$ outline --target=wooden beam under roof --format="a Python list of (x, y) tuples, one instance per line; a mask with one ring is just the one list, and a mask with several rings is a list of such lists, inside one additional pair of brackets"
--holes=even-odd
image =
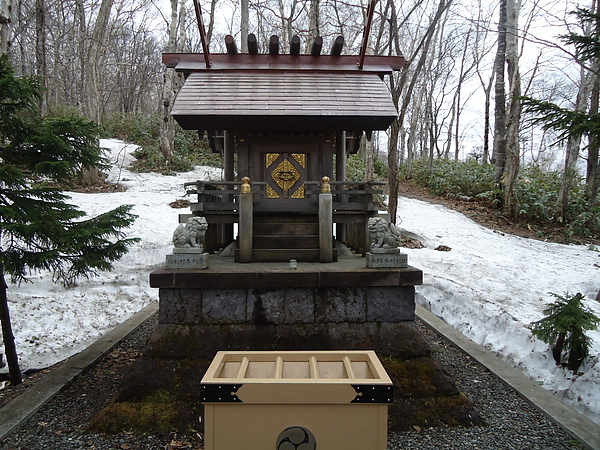
[(218, 71), (241, 70), (290, 70), (299, 71), (354, 72), (377, 73), (381, 75), (389, 74), (393, 71), (401, 70), (407, 62), (403, 56), (385, 56), (365, 55), (364, 64), (362, 69), (357, 68), (357, 58), (353, 55), (342, 55), (338, 56), (324, 55), (318, 56), (281, 54), (277, 55), (261, 54), (211, 54), (211, 68), (206, 68), (204, 57), (201, 53), (163, 53), (162, 60), (167, 67), (174, 68), (181, 72)]

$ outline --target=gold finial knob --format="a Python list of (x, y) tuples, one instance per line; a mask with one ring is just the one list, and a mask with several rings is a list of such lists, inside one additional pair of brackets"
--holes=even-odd
[(326, 194), (331, 193), (331, 187), (329, 183), (330, 179), (330, 178), (326, 176), (322, 178), (321, 191), (321, 193)]
[(243, 183), (241, 187), (241, 193), (244, 194), (249, 194), (252, 192), (250, 182), (250, 178), (248, 177), (243, 177), (242, 180)]

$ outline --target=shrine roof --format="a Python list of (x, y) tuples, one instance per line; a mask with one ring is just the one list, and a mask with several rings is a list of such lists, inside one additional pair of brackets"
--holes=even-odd
[(223, 53), (210, 55), (210, 68), (206, 67), (204, 55), (199, 53), (163, 53), (162, 60), (167, 67), (174, 68), (179, 72), (188, 73), (200, 71), (255, 70), (296, 70), (305, 72), (321, 72), (326, 71), (347, 72), (376, 73), (382, 76), (401, 69), (406, 63), (404, 56), (387, 56), (367, 55), (364, 59), (364, 64), (362, 68), (358, 68), (359, 57), (352, 55), (319, 55), (263, 54), (233, 54)]
[[(397, 112), (386, 84), (382, 80), (383, 73), (379, 70), (358, 70), (356, 66), (344, 68), (341, 64), (334, 70), (326, 69), (327, 58), (317, 57), (322, 70), (315, 70), (314, 66), (306, 70), (293, 67), (260, 69), (255, 61), (254, 70), (248, 70), (243, 66), (235, 68), (230, 65), (226, 70), (220, 70), (213, 54), (213, 65), (209, 70), (197, 62), (180, 60), (175, 64), (178, 70), (189, 71), (185, 82), (174, 103), (172, 114), (179, 124), (186, 129), (210, 130), (215, 129), (301, 131), (386, 130), (397, 116)], [(367, 60), (365, 69), (371, 66)], [(249, 56), (270, 56), (266, 55), (244, 55)], [(388, 71), (394, 70), (388, 65)]]

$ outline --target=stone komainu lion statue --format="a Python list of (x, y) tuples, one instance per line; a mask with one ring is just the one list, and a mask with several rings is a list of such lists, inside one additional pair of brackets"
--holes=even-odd
[(371, 249), (390, 249), (399, 247), (401, 240), (401, 234), (399, 229), (395, 225), (390, 223), (382, 217), (371, 217), (368, 222), (368, 227), (371, 243)]
[(198, 248), (203, 249), (202, 240), (205, 230), (209, 227), (205, 217), (199, 217), (195, 216), (187, 220), (185, 224), (180, 224), (173, 234), (173, 243), (176, 248)]

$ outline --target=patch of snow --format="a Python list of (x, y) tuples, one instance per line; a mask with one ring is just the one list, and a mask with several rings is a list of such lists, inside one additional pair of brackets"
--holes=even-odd
[[(600, 288), (600, 252), (582, 245), (566, 245), (533, 240), (496, 232), (478, 224), (461, 214), (441, 206), (413, 199), (400, 198), (398, 212), (402, 219), (402, 229), (421, 238), (425, 249), (403, 249), (409, 256), (409, 264), (424, 270), (424, 285), (417, 288), (416, 301), (471, 339), (497, 354), (594, 421), (600, 424), (600, 330), (588, 332), (593, 342), (590, 354), (580, 369), (583, 375), (577, 375), (555, 364), (549, 346), (533, 337), (527, 325), (543, 317), (543, 309), (556, 299), (549, 292), (559, 294), (580, 292), (586, 296), (585, 305), (600, 316), (600, 303), (594, 301)], [(434, 251), (439, 244), (452, 248), (450, 252)]]

